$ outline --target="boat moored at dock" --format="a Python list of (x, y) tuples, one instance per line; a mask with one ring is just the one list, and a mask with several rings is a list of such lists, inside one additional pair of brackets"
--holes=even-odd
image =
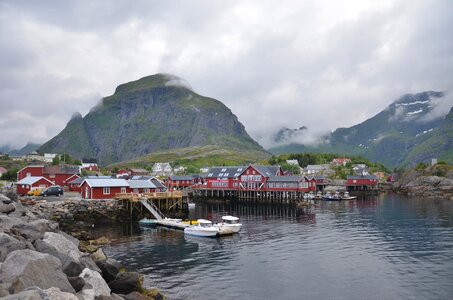
[(197, 219), (198, 225), (191, 225), (185, 228), (184, 231), (185, 234), (190, 235), (202, 237), (215, 237), (219, 234), (219, 230), (220, 231), (218, 227), (213, 225), (211, 221), (203, 219)]
[(223, 215), (222, 220), (224, 222), (213, 225), (219, 229), (219, 235), (227, 235), (237, 233), (239, 232), (242, 226), (242, 224), (238, 222), (240, 218), (232, 216), (227, 215), (229, 216), (224, 216)]

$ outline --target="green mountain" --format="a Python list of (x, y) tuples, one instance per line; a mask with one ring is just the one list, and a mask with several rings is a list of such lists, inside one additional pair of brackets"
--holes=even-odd
[(7, 153), (14, 156), (19, 156), (29, 154), (37, 150), (40, 146), (40, 144), (28, 143), (23, 147), (23, 148), (15, 150), (10, 150), (9, 152), (5, 152)]
[(103, 165), (124, 161), (158, 151), (196, 146), (214, 145), (227, 146), (234, 149), (259, 151), (265, 153), (264, 149), (249, 136), (244, 127), (233, 113), (224, 104), (217, 100), (202, 96), (192, 91), (183, 80), (173, 75), (157, 74), (118, 86), (114, 94), (105, 98), (84, 117), (79, 114), (74, 115), (63, 131), (39, 148), (39, 153), (48, 152), (60, 153), (65, 152), (77, 158), (88, 157), (95, 157)]
[[(361, 155), (373, 161), (381, 162), (388, 167), (412, 165), (438, 156), (432, 147), (436, 145), (451, 145), (451, 137), (438, 133), (442, 132), (440, 128), (446, 121), (437, 115), (436, 107), (445, 100), (443, 92), (426, 91), (421, 93), (404, 95), (375, 116), (357, 125), (347, 128), (339, 128), (329, 135), (324, 137), (324, 142), (316, 146), (296, 144), (291, 144), (269, 149), (272, 154), (313, 152), (317, 153), (324, 152), (330, 152), (345, 155)], [(444, 156), (451, 159), (451, 150), (447, 147)], [(436, 135), (430, 149), (425, 142), (429, 144), (429, 139)]]

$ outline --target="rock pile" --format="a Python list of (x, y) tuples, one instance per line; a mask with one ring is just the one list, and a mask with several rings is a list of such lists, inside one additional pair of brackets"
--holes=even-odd
[(78, 240), (59, 230), (58, 223), (37, 217), (30, 210), (0, 193), (0, 299), (76, 299), (80, 300), (109, 299), (165, 299), (157, 290), (147, 291), (141, 288), (142, 278), (138, 273), (125, 271), (118, 261), (108, 258), (102, 253), (102, 249), (97, 248), (96, 255), (82, 252), (78, 249), (80, 244)]
[(416, 174), (410, 174), (398, 180), (398, 182), (394, 183), (394, 187), (397, 192), (401, 192), (410, 195), (414, 196), (418, 196), (438, 198), (444, 198), (448, 199), (453, 200), (453, 179), (448, 178), (444, 177), (434, 176), (420, 176)]

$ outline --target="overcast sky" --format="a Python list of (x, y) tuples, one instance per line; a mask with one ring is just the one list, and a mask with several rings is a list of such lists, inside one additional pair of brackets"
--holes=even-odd
[(305, 125), (314, 133), (325, 132), (340, 127), (351, 126), (367, 119), (383, 109), (402, 94), (429, 90), (448, 91), (453, 89), (453, 0), (431, 1), (426, 0), (404, 1), (300, 1), (167, 1), (82, 1), (36, 1), (0, 0), (0, 143), (19, 147), (28, 142), (45, 142), (62, 130), (74, 112), (78, 111), (84, 115), (104, 96), (111, 95), (117, 85), (159, 72), (174, 74), (185, 79), (197, 93), (215, 98), (223, 102), (236, 114), (251, 136), (268, 147), (267, 136), (284, 126), (293, 128)]

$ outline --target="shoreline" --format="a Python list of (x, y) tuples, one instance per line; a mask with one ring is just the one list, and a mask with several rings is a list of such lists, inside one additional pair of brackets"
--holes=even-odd
[[(56, 215), (45, 214), (41, 206), (27, 207), (0, 194), (0, 298), (5, 299), (15, 299), (23, 297), (36, 297), (32, 299), (162, 299), (166, 298), (156, 289), (146, 289), (142, 287), (143, 275), (136, 272), (130, 272), (119, 262), (106, 256), (102, 251), (102, 247), (110, 242), (106, 237), (90, 240), (90, 235), (75, 237), (62, 230), (63, 226), (51, 219)], [(70, 216), (70, 212), (57, 207), (54, 212), (61, 215)], [(87, 225), (82, 226), (82, 220), (77, 223), (79, 229)], [(68, 206), (70, 202), (64, 201)]]

